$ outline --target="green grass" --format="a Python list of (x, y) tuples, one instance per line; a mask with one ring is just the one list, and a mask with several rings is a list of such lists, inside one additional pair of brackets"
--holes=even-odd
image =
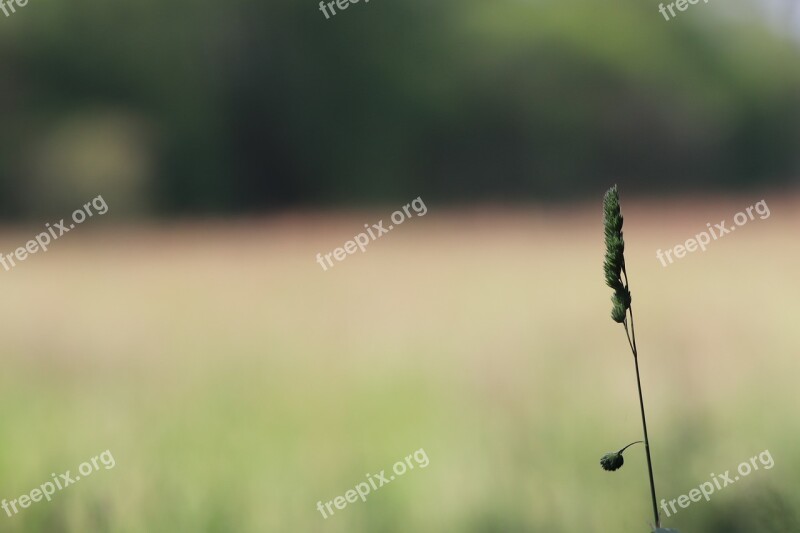
[[(3, 276), (3, 370), (0, 374), (0, 498), (12, 499), (109, 448), (117, 463), (11, 518), (0, 513), (0, 530), (12, 532), (214, 532), (313, 531), (377, 533), (647, 531), (651, 513), (642, 447), (628, 449), (625, 468), (612, 475), (599, 468), (600, 454), (642, 437), (631, 358), (624, 336), (608, 317), (608, 291), (602, 273), (603, 240), (599, 209), (543, 213), (536, 208), (502, 215), (442, 213), (431, 206), (429, 215), (401, 227), (325, 273), (314, 261), (315, 253), (332, 249), (382, 213), (307, 219), (299, 217), (225, 225), (155, 229), (89, 228), (76, 232)], [(794, 529), (800, 456), (796, 444), (796, 378), (799, 370), (796, 303), (799, 299), (796, 204), (772, 205), (772, 218), (754, 223), (665, 269), (654, 253), (691, 237), (708, 222), (728, 218), (750, 200), (723, 205), (696, 205), (678, 216), (657, 206), (625, 205), (627, 266), (636, 281), (637, 336), (659, 498), (673, 498), (768, 448), (776, 467), (759, 472), (664, 521), (683, 532), (786, 531)], [(314, 508), (421, 447), (431, 461), (324, 521)], [(3, 235), (0, 250), (11, 250), (29, 238), (33, 230)]]

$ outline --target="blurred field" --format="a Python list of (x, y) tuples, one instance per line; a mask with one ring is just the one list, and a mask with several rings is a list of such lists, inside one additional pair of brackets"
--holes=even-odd
[[(265, 219), (139, 227), (115, 226), (112, 219), (91, 221), (2, 276), (3, 370), (0, 374), (0, 498), (13, 499), (108, 448), (118, 463), (9, 519), (0, 513), (0, 530), (12, 532), (433, 532), (645, 532), (651, 514), (643, 449), (628, 450), (625, 468), (613, 475), (600, 470), (599, 456), (641, 437), (632, 361), (622, 329), (610, 320), (610, 292), (603, 284), (600, 203), (582, 208), (445, 211), (430, 203), (427, 216), (413, 219), (326, 273), (313, 261), (317, 252), (327, 253), (390, 212), (300, 213)], [(665, 522), (685, 533), (798, 531), (798, 407), (800, 266), (798, 198), (764, 195), (772, 213), (664, 269), (655, 258), (655, 249), (671, 247), (763, 198), (750, 196), (717, 201), (633, 202), (623, 195), (628, 260), (659, 498), (673, 498), (768, 448), (776, 467), (756, 473)], [(410, 473), (324, 521), (315, 508), (317, 500), (327, 501), (421, 447), (427, 451), (430, 466)], [(38, 228), (5, 229), (0, 237), (0, 251), (7, 254), (33, 236)]]

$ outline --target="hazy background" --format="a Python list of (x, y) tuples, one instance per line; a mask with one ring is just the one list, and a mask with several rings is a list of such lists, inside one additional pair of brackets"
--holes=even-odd
[[(0, 276), (0, 406), (0, 498), (13, 499), (108, 449), (117, 461), (114, 469), (103, 470), (10, 518), (0, 511), (0, 530), (15, 532), (497, 532), (647, 531), (651, 513), (643, 449), (629, 449), (623, 470), (610, 475), (598, 465), (600, 456), (641, 437), (633, 364), (622, 329), (609, 319), (611, 291), (603, 285), (601, 202), (608, 185), (620, 184), (629, 267), (659, 498), (673, 499), (768, 448), (776, 462), (665, 521), (685, 533), (800, 531), (797, 397), (800, 197), (800, 14), (793, 1), (698, 3), (668, 23), (655, 2), (390, 0), (361, 1), (327, 21), (312, 0), (132, 2), (32, 0), (10, 17), (0, 16), (0, 252), (6, 255), (99, 194), (110, 208)], [(314, 260), (419, 196), (429, 209), (325, 273)], [(654, 255), (764, 199), (772, 212), (665, 269)], [(422, 447), (431, 461), (325, 520), (315, 508)]]

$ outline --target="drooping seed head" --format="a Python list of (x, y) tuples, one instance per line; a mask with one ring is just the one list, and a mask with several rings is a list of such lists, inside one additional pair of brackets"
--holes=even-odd
[(621, 468), (624, 463), (623, 452), (628, 448), (636, 444), (642, 443), (642, 441), (635, 441), (622, 448), (617, 452), (610, 452), (606, 454), (601, 458), (600, 463), (603, 469), (607, 471), (615, 471)]
[(603, 469), (607, 471), (615, 471), (622, 467), (624, 463), (624, 459), (622, 454), (617, 452), (611, 452), (606, 454), (601, 458), (600, 463)]

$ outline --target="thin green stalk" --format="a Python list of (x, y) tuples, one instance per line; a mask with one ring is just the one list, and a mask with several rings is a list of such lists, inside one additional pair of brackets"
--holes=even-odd
[(624, 447), (616, 453), (621, 454), (627, 449), (627, 448), (635, 444), (642, 443), (644, 442), (642, 441), (635, 441)]
[[(656, 528), (660, 527), (660, 518), (658, 510), (653, 470), (649, 444), (645, 410), (638, 361), (638, 352), (636, 344), (633, 312), (631, 304), (628, 309), (631, 325), (629, 330), (627, 320), (623, 322), (626, 333), (634, 358), (639, 399), (642, 419), (645, 449), (648, 468), (650, 487)], [(625, 288), (629, 289), (627, 274), (623, 265), (622, 270), (625, 280)]]
[[(638, 358), (633, 313), (631, 305), (632, 301), (625, 264), (624, 252), (625, 246), (623, 235), (623, 218), (620, 206), (618, 190), (616, 184), (605, 193), (603, 204), (603, 217), (606, 252), (604, 257), (603, 268), (606, 285), (613, 289), (611, 317), (614, 322), (623, 324), (634, 359), (647, 462), (655, 524), (655, 528), (660, 528), (660, 523), (649, 442)], [(624, 460), (621, 451), (616, 453), (608, 453), (602, 457), (600, 463), (604, 470), (615, 471), (622, 467)]]

